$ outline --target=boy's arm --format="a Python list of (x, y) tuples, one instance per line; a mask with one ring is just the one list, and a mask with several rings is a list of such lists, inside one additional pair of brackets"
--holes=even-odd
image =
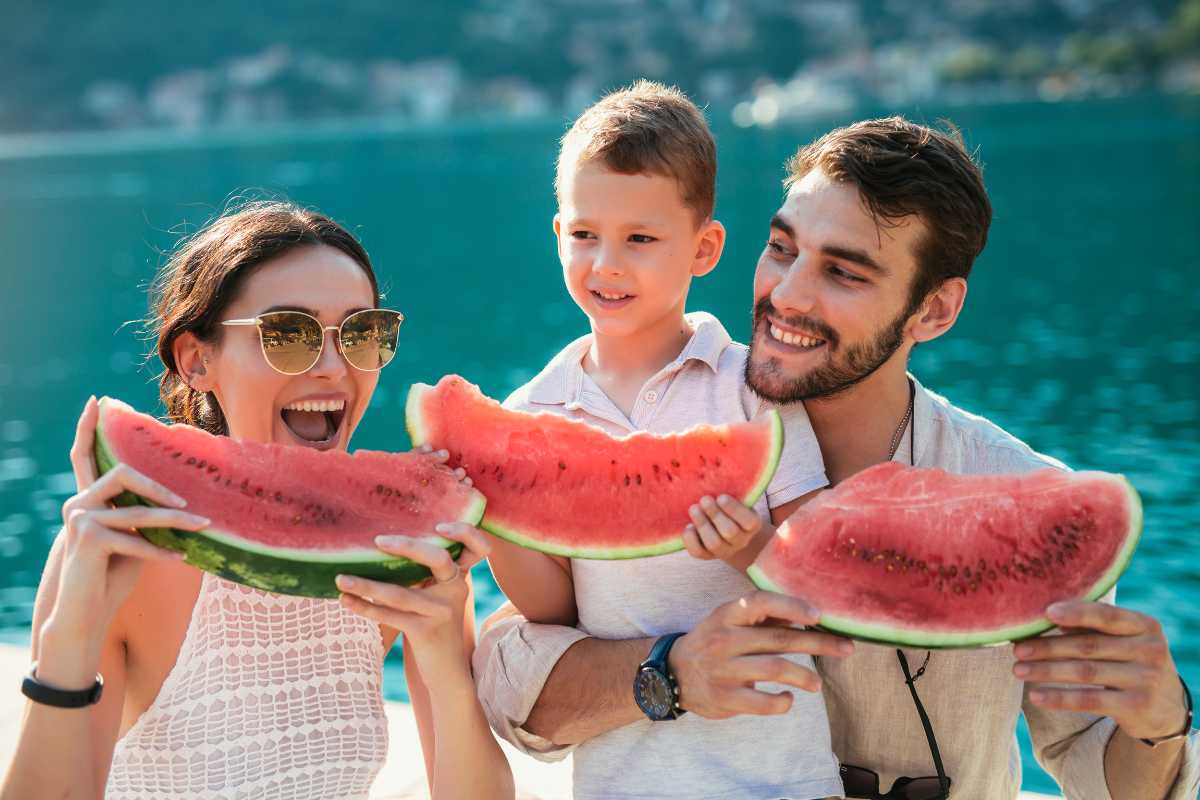
[(569, 559), (553, 556), (526, 548), (493, 536), (489, 564), (498, 585), (506, 596), (527, 619), (535, 623), (571, 626), (576, 624), (577, 614)]

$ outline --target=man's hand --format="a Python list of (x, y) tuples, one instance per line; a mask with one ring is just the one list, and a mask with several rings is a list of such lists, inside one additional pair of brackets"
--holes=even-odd
[(1065, 631), (1062, 636), (1048, 636), (1020, 643), (1015, 649), (1014, 675), (1030, 683), (1068, 684), (1067, 688), (1031, 687), (1030, 701), (1045, 708), (1088, 712), (1112, 718), (1126, 735), (1135, 738), (1154, 738), (1176, 734), (1183, 728), (1186, 713), (1179, 678), (1160, 624), (1148, 615), (1097, 602), (1063, 602), (1048, 607), (1046, 616)]
[(785, 684), (807, 691), (819, 691), (821, 683), (816, 673), (782, 656), (789, 653), (845, 657), (854, 651), (850, 641), (825, 633), (796, 629), (791, 625), (814, 625), (820, 615), (804, 601), (771, 592), (756, 592), (719, 607), (675, 643), (667, 660), (680, 690), (679, 706), (708, 719), (723, 719), (742, 714), (768, 715), (786, 713), (792, 705), (791, 692), (767, 692), (755, 688), (755, 683), (761, 681)]

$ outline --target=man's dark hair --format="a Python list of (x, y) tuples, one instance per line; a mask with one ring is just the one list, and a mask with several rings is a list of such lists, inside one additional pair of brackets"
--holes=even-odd
[(951, 277), (968, 278), (973, 262), (985, 246), (993, 210), (983, 184), (981, 167), (967, 151), (961, 133), (948, 122), (944, 131), (913, 123), (898, 116), (864, 121), (834, 130), (800, 149), (787, 163), (786, 187), (790, 187), (816, 168), (836, 182), (849, 182), (855, 184), (865, 204), (880, 225), (893, 224), (913, 214), (920, 218), (927, 230), (916, 246), (917, 273), (910, 291), (910, 309), (915, 310), (932, 290)]

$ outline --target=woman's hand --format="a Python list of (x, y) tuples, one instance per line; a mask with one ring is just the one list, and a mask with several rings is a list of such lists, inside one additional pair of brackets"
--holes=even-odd
[(338, 576), (337, 585), (343, 593), (340, 600), (345, 607), (369, 619), (402, 632), (409, 641), (422, 674), (436, 676), (441, 670), (467, 668), (463, 632), (465, 604), (469, 593), (466, 577), (471, 567), (485, 558), (490, 548), (490, 542), (484, 533), (471, 525), (459, 522), (438, 524), (435, 531), (442, 537), (462, 543), (464, 548), (456, 562), (442, 546), (408, 536), (379, 536), (375, 544), (386, 553), (423, 564), (431, 570), (433, 576), (418, 586), (410, 588), (352, 576)]
[[(79, 492), (63, 504), (64, 527), (60, 535), (61, 571), (50, 614), (41, 630), (34, 633), (43, 639), (87, 641), (91, 650), (98, 650), (113, 617), (133, 588), (145, 561), (179, 561), (183, 556), (150, 544), (132, 529), (143, 527), (169, 527), (198, 531), (210, 522), (206, 519), (180, 510), (187, 503), (168, 489), (122, 464), (97, 479), (93, 448), (99, 405), (93, 396), (87, 403), (79, 420), (70, 457)], [(164, 507), (137, 506), (114, 508), (111, 501), (126, 490)], [(40, 648), (41, 672), (55, 668), (49, 647)]]

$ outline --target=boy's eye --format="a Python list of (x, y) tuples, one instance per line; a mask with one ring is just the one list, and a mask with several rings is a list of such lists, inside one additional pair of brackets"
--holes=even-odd
[(631, 234), (629, 240), (635, 243), (649, 243), (657, 240), (652, 236), (643, 234)]
[(584, 230), (571, 231), (570, 236), (575, 239), (580, 240), (592, 239), (596, 237), (594, 235), (591, 231)]

